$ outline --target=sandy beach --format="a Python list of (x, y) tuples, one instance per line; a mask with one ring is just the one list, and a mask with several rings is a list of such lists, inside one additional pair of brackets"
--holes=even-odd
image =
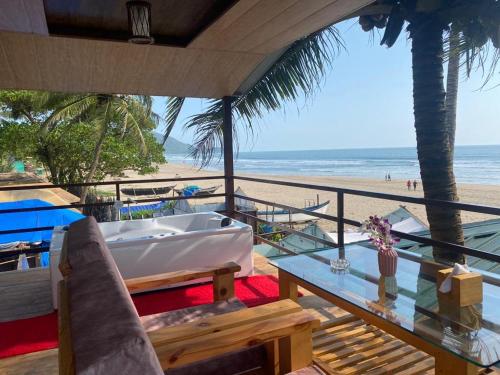
[[(310, 176), (257, 175), (240, 174), (240, 175), (279, 180), (340, 187), (361, 190), (419, 197), (424, 196), (420, 184), (415, 191), (408, 191), (406, 187), (406, 181), (396, 180), (389, 182), (382, 180), (340, 177)], [(235, 186), (240, 186), (248, 196), (254, 197), (274, 202), (286, 204), (297, 207), (304, 207), (306, 200), (316, 200), (318, 193), (321, 202), (330, 200), (328, 214), (336, 215), (336, 194), (327, 192), (273, 185), (237, 180)], [(399, 202), (347, 195), (345, 201), (345, 214), (348, 219), (363, 220), (373, 214), (384, 215), (398, 208)], [(489, 185), (459, 184), (458, 189), (461, 202), (500, 206), (500, 185)], [(153, 175), (140, 176), (132, 172), (122, 180), (141, 178), (152, 178), (197, 177), (223, 175), (222, 171), (214, 171), (200, 170), (187, 164), (179, 164), (170, 163), (160, 166), (159, 172)], [(497, 218), (493, 216), (463, 211), (461, 216), (464, 223)], [(426, 216), (424, 207), (407, 203), (405, 207), (426, 223)], [(195, 181), (194, 184), (204, 187), (223, 184), (223, 180), (209, 180), (205, 181)], [(322, 221), (321, 225), (327, 230), (336, 231), (336, 224)], [(204, 202), (221, 200), (221, 198), (210, 198)], [(185, 183), (178, 183), (177, 187), (182, 187)], [(217, 192), (224, 192), (222, 188)]]

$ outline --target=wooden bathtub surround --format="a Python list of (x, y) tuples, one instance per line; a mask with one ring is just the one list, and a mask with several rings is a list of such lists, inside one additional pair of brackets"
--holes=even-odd
[[(290, 300), (281, 300), (276, 302), (247, 309), (200, 319), (194, 322), (171, 327), (161, 328), (148, 334), (163, 369), (165, 370), (185, 365), (227, 353), (261, 344), (267, 344), (269, 367), (264, 374), (283, 374), (312, 365), (312, 332), (320, 326), (319, 320), (302, 310), (301, 306)], [(59, 333), (60, 337), (59, 356), (59, 374), (74, 375), (74, 354), (72, 350), (68, 299), (64, 281), (60, 281)]]
[[(442, 293), (437, 291), (440, 300), (446, 301), (458, 307), (463, 307), (481, 303), (483, 298), (483, 278), (480, 273), (472, 272), (467, 274), (456, 275), (452, 277), (452, 288), (450, 293)], [(437, 285), (440, 286), (445, 279), (453, 270), (453, 268), (439, 270), (437, 273)]]
[(241, 267), (237, 264), (233, 262), (229, 262), (221, 265), (202, 267), (189, 270), (176, 271), (128, 279), (124, 280), (127, 289), (131, 292), (136, 292), (142, 290), (164, 287), (183, 282), (209, 277), (213, 277), (214, 295), (214, 300), (217, 301), (228, 299), (234, 297), (234, 274), (240, 271)]
[[(308, 366), (312, 363), (312, 330), (319, 327), (319, 321), (304, 311), (290, 313), (283, 311), (284, 315), (269, 318), (265, 313), (261, 318), (252, 312), (242, 319), (238, 312), (218, 316), (226, 321), (211, 326), (210, 333), (200, 334), (198, 328), (188, 325), (174, 327), (178, 337), (172, 336), (170, 327), (151, 333), (150, 338), (163, 370), (177, 367), (227, 353), (266, 343), (276, 346), (277, 340), (282, 339), (287, 343), (279, 346), (279, 373), (283, 374)], [(205, 319), (201, 319), (197, 325), (205, 325)]]
[(288, 300), (282, 300), (251, 308), (209, 317), (189, 323), (160, 329), (148, 333), (150, 340), (158, 346), (164, 345), (205, 335), (231, 329), (236, 328), (242, 324), (248, 324), (265, 321), (266, 319), (270, 319), (295, 313), (302, 311), (302, 307), (295, 302)]

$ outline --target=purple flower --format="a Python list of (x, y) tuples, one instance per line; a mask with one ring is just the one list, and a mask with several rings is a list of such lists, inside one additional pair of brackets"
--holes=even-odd
[(393, 238), (390, 232), (392, 227), (388, 219), (383, 218), (379, 218), (376, 214), (368, 217), (370, 218), (364, 222), (361, 228), (363, 232), (369, 232), (370, 235), (369, 238), (373, 245), (377, 246), (379, 249), (385, 249), (390, 247), (395, 243), (399, 242), (399, 238)]

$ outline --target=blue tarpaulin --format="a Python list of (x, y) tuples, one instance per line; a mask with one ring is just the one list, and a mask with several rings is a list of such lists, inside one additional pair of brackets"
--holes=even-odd
[[(0, 214), (0, 231), (54, 226), (67, 225), (86, 216), (69, 209), (55, 209), (57, 210), (37, 211)], [(0, 235), (0, 244), (2, 244), (19, 241), (31, 243), (51, 240), (52, 230), (46, 231), (28, 232)], [(0, 210), (42, 207), (53, 206), (52, 204), (42, 200), (35, 199), (17, 201), (0, 203)], [(42, 258), (42, 266), (48, 258), (46, 254)]]

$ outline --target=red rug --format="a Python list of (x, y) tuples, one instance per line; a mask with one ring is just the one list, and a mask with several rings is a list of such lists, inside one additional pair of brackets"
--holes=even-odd
[[(55, 312), (47, 315), (8, 322), (0, 323), (0, 358), (8, 357), (32, 352), (54, 348), (58, 347), (57, 328), (57, 313)], [(213, 299), (212, 284), (204, 284), (195, 286), (162, 291), (135, 296), (133, 300), (138, 312), (141, 316), (203, 304), (211, 303)], [(252, 276), (235, 280), (235, 292), (237, 297), (249, 307), (260, 305), (278, 300), (279, 290), (277, 278), (266, 274), (265, 276)]]

